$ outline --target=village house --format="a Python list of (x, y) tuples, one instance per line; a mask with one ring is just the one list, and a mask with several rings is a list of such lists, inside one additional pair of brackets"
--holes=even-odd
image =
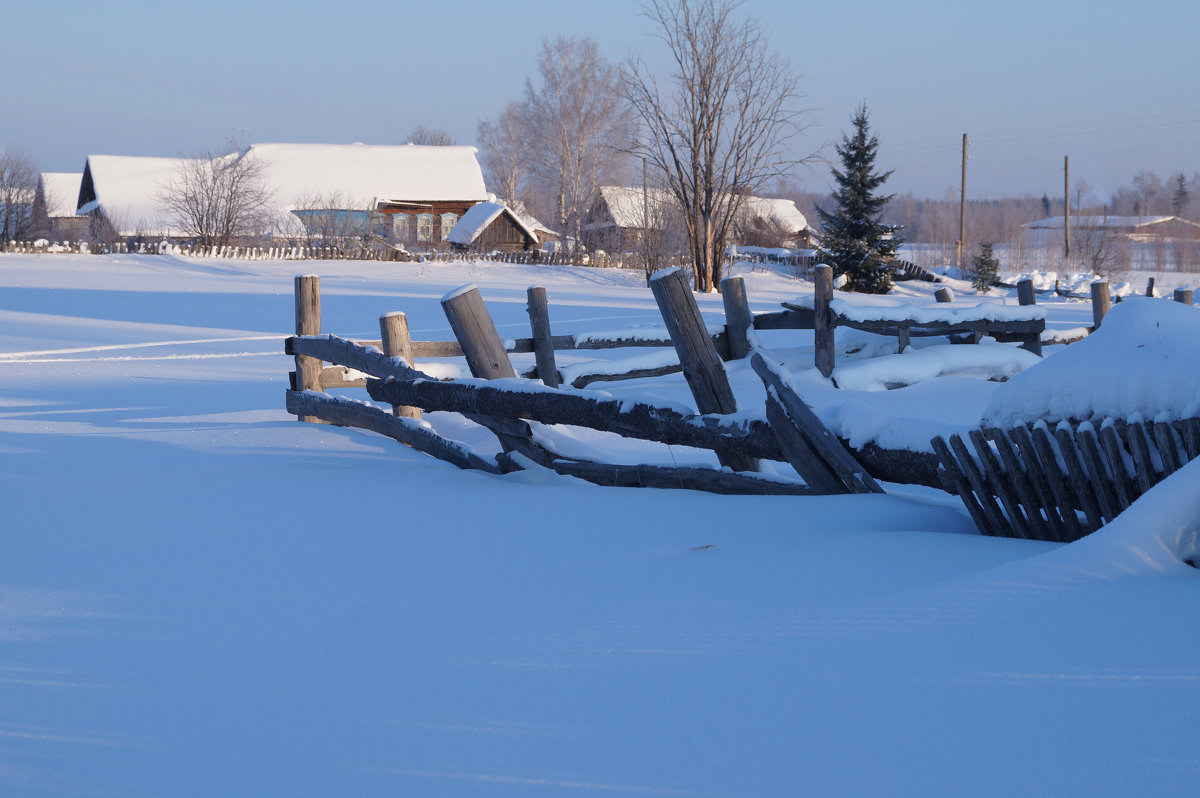
[(469, 208), (448, 235), (448, 240), (455, 249), (489, 252), (493, 251), (508, 252), (526, 251), (537, 248), (540, 244), (539, 235), (530, 222), (517, 214), (503, 202), (487, 201), (478, 203)]
[(34, 238), (43, 238), (55, 242), (80, 241), (88, 236), (88, 217), (75, 214), (83, 175), (79, 173), (44, 172), (39, 175), (32, 211), (31, 233)]
[(181, 239), (185, 235), (162, 205), (161, 194), (187, 167), (188, 159), (136, 156), (88, 155), (77, 193), (76, 214), (88, 219), (88, 238), (94, 242), (112, 242), (123, 239), (126, 243)]

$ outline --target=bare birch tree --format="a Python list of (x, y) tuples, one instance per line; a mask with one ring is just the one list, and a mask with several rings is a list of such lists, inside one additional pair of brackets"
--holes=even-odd
[(596, 199), (600, 185), (628, 156), (630, 137), (630, 112), (621, 90), (620, 71), (601, 56), (596, 41), (589, 38), (560, 37), (544, 41), (538, 58), (539, 84), (526, 81), (527, 121), (530, 171), (558, 196), (559, 222), (574, 251), (579, 247), (585, 219)]
[(158, 199), (168, 215), (183, 234), (192, 238), (201, 246), (225, 246), (240, 238), (257, 236), (270, 231), (276, 220), (272, 217), (271, 204), (275, 194), (264, 185), (264, 164), (250, 156), (246, 150), (231, 145), (231, 151), (224, 154), (208, 152), (192, 158), (180, 158), (177, 174), (160, 189)]
[(736, 18), (741, 0), (649, 0), (644, 7), (645, 14), (658, 28), (657, 36), (668, 46), (675, 69), (664, 89), (640, 58), (629, 58), (623, 71), (625, 89), (640, 124), (637, 149), (659, 173), (680, 206), (688, 231), (698, 290), (709, 292), (720, 283), (725, 244), (744, 199), (772, 180), (787, 176), (803, 159), (792, 154), (789, 144), (804, 127), (805, 112), (798, 108), (798, 76), (786, 60), (769, 49), (765, 31), (756, 20)]
[(478, 141), (481, 151), (481, 163), (487, 184), (496, 188), (502, 197), (511, 204), (522, 201), (521, 193), (529, 159), (528, 146), (529, 142), (524, 123), (527, 109), (524, 103), (514, 102), (506, 106), (494, 123), (487, 120), (480, 122), (478, 129)]
[(0, 247), (12, 240), (24, 239), (30, 234), (33, 220), (33, 204), (37, 186), (38, 174), (31, 157), (21, 150), (1, 149), (0, 154)]
[(456, 144), (455, 139), (447, 132), (441, 129), (426, 127), (422, 124), (418, 124), (410, 133), (405, 143), (430, 146), (452, 146)]

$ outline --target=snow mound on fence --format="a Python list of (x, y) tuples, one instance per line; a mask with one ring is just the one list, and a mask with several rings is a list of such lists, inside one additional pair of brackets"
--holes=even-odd
[(1007, 345), (993, 343), (976, 346), (940, 345), (919, 349), (909, 348), (903, 353), (886, 355), (866, 360), (856, 360), (835, 368), (833, 378), (840, 389), (861, 391), (880, 391), (942, 376), (958, 376), (989, 380), (1008, 379), (1037, 364), (1042, 359), (1028, 351)]
[(1171, 301), (1133, 297), (1113, 307), (1096, 333), (1018, 375), (997, 388), (983, 414), (983, 424), (1005, 428), (1036, 420), (1057, 421), (1140, 417), (1164, 421), (1200, 416), (1200, 335), (1200, 310)]

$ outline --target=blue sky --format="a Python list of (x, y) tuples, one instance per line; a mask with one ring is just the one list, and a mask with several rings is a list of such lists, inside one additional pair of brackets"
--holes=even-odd
[[(634, 0), (421, 3), (362, 0), (346, 4), (209, 1), (201, 5), (118, 1), (105, 3), (15, 4), (0, 27), (0, 66), (8, 77), (0, 119), (0, 144), (26, 149), (45, 171), (79, 171), (88, 153), (175, 155), (217, 147), (232, 134), (254, 141), (399, 143), (417, 123), (446, 129), (462, 143), (472, 143), (477, 123), (519, 96), (543, 36), (591, 35), (614, 62), (635, 51), (665, 69), (660, 45)], [(810, 153), (839, 138), (858, 102), (867, 102), (881, 143), (881, 165), (895, 170), (888, 188), (936, 198), (958, 189), (960, 136), (969, 134), (968, 195), (1061, 194), (1063, 155), (1071, 155), (1072, 175), (1106, 194), (1142, 170), (1200, 172), (1200, 89), (1195, 85), (1200, 4), (1175, 0), (1141, 8), (1112, 2), (909, 3), (800, 3), (777, 0), (748, 0), (745, 10), (767, 24), (773, 45), (797, 66), (813, 124), (797, 145)], [(828, 168), (820, 163), (797, 177), (814, 191), (828, 187)]]

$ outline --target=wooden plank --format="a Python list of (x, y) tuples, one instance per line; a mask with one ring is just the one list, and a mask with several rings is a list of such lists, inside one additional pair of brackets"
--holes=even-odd
[(1139, 495), (1145, 494), (1159, 481), (1157, 471), (1154, 465), (1144, 426), (1141, 422), (1126, 425), (1124, 435), (1134, 462), (1134, 475), (1139, 491)]
[(1017, 282), (1018, 300), (1020, 306), (1036, 305), (1036, 296), (1032, 279), (1030, 278), (1025, 278)]
[[(409, 329), (405, 313), (399, 312), (394, 312), (383, 315), (379, 320), (382, 348), (384, 355), (390, 357), (398, 357), (411, 367), (414, 363)], [(417, 419), (422, 418), (420, 409), (413, 406), (393, 405), (393, 416)]]
[(428, 375), (407, 365), (402, 361), (388, 357), (378, 350), (361, 347), (351, 341), (333, 336), (297, 336), (285, 339), (285, 353), (291, 355), (307, 355), (339, 365), (346, 366), (378, 378), (392, 377), (403, 380), (424, 379), (435, 379)]
[(550, 324), (546, 291), (543, 286), (534, 286), (527, 289), (527, 310), (530, 321), (536, 361), (537, 376), (547, 386), (553, 388), (559, 387), (559, 377), (556, 364)]
[[(296, 275), (294, 282), (295, 331), (297, 335), (319, 335), (321, 330), (321, 313), (320, 280), (319, 275)], [(301, 390), (320, 390), (320, 382), (323, 365), (320, 361), (307, 356), (297, 355), (295, 361), (297, 388)], [(306, 415), (297, 415), (300, 422), (316, 422), (318, 418)]]
[(766, 479), (747, 473), (736, 473), (701, 467), (667, 467), (644, 465), (624, 465), (600, 463), (587, 461), (558, 460), (549, 464), (550, 468), (561, 474), (577, 477), (599, 485), (622, 487), (641, 487), (698, 490), (713, 493), (731, 495), (813, 495), (814, 491), (806, 485)]
[(854, 320), (839, 314), (834, 314), (835, 325), (883, 335), (897, 335), (900, 325), (908, 325), (910, 337), (924, 337), (958, 335), (975, 335), (978, 330), (992, 337), (1000, 335), (1021, 336), (1036, 333), (1040, 335), (1045, 329), (1045, 319), (1001, 321), (983, 319), (967, 320), (952, 323), (935, 321), (865, 320)]
[(743, 276), (732, 276), (724, 278), (721, 282), (721, 290), (726, 319), (726, 328), (728, 344), (730, 352), (729, 359), (735, 360), (747, 357), (752, 349), (749, 334), (753, 326), (753, 315), (750, 309)]
[(1200, 419), (1194, 418), (1190, 418), (1179, 422), (1181, 432), (1184, 442), (1189, 461), (1200, 456)]
[(1045, 503), (1040, 500), (1029, 478), (1026, 465), (1020, 461), (1016, 446), (1005, 431), (998, 429), (985, 429), (982, 434), (995, 445), (995, 451), (1004, 466), (1009, 483), (1023, 507), (1027, 530), (1030, 538), (1041, 540), (1053, 540), (1054, 536), (1051, 527), (1041, 513)]
[(819, 265), (813, 270), (814, 290), (814, 343), (815, 349), (814, 364), (823, 377), (830, 378), (835, 366), (834, 331), (836, 324), (834, 315), (830, 307), (833, 295), (833, 269), (827, 265)]
[(779, 444), (787, 460), (814, 493), (829, 495), (841, 494), (850, 492), (847, 486), (825, 465), (796, 426), (781, 404), (773, 386), (767, 388), (768, 393), (766, 403), (766, 419), (775, 433)]
[(287, 391), (287, 411), (297, 415), (310, 415), (332, 424), (367, 429), (392, 438), (413, 448), (464, 469), (474, 469), (496, 474), (504, 472), (497, 464), (481, 457), (463, 444), (445, 439), (419, 420), (392, 416), (380, 408), (361, 402), (311, 391), (305, 392)]
[(1038, 422), (1030, 432), (1036, 454), (1060, 514), (1065, 542), (1076, 540), (1084, 535), (1084, 530), (1079, 522), (1073, 498), (1068, 490), (1065, 476), (1057, 458), (1055, 442), (1048, 429), (1044, 423)]
[(1149, 422), (1149, 428), (1152, 433), (1164, 469), (1163, 474), (1164, 479), (1176, 472), (1186, 463), (1186, 455), (1180, 451), (1180, 445), (1177, 441), (1175, 432), (1171, 424), (1167, 423)]
[[(336, 365), (322, 369), (320, 380), (320, 389), (325, 392), (330, 389), (349, 388), (366, 388), (366, 378), (348, 376), (354, 371), (342, 366)], [(293, 381), (292, 387), (294, 391), (297, 387)]]
[[(650, 287), (678, 355), (684, 376), (701, 414), (730, 414), (738, 411), (738, 406), (723, 365), (706, 327), (693, 294), (681, 270), (672, 268), (656, 272), (650, 279)], [(739, 455), (725, 455), (720, 458), (722, 465), (740, 471), (756, 471), (759, 464), (752, 458)]]
[(1119, 502), (1114, 486), (1115, 479), (1113, 471), (1106, 462), (1098, 440), (1097, 434), (1093, 426), (1089, 424), (1075, 431), (1075, 440), (1078, 445), (1081, 457), (1091, 479), (1091, 485), (1095, 493), (1104, 522), (1111, 522), (1124, 508)]
[(773, 389), (779, 403), (824, 465), (829, 470), (853, 493), (880, 493), (884, 492), (863, 466), (846, 449), (839, 440), (817, 417), (810, 408), (796, 392), (780, 367), (767, 361), (760, 351), (751, 356), (751, 366), (769, 390)]
[(1047, 539), (1060, 542), (1066, 539), (1067, 534), (1063, 520), (1051, 488), (1051, 480), (1041, 461), (1028, 428), (1021, 425), (1008, 431), (1010, 438), (1016, 446), (1021, 458), (1025, 465), (1025, 472), (1038, 499), (1044, 515), (1049, 533)]
[(898, 327), (897, 336), (898, 341), (897, 348), (897, 353), (903, 353), (910, 345), (910, 325), (901, 325)]
[(609, 374), (601, 373), (581, 375), (572, 381), (572, 387), (580, 389), (597, 382), (618, 381), (633, 379), (657, 377), (681, 372), (683, 368), (681, 364), (674, 364), (651, 368), (634, 369), (618, 374)]
[(814, 313), (812, 309), (802, 308), (795, 308), (782, 311), (756, 314), (753, 318), (753, 325), (755, 330), (768, 330), (791, 329), (809, 330), (814, 329)]
[(955, 456), (959, 469), (966, 478), (979, 504), (987, 523), (984, 534), (995, 536), (1012, 537), (1012, 527), (1004, 515), (984, 477), (974, 457), (973, 458), (959, 434), (951, 434), (948, 443)]
[(990, 534), (990, 521), (983, 511), (966, 477), (960, 468), (958, 462), (943, 438), (936, 436), (931, 443), (942, 465), (956, 489), (959, 496), (980, 533), (986, 535)]
[(1107, 457), (1113, 478), (1112, 485), (1117, 496), (1119, 512), (1129, 507), (1139, 494), (1135, 481), (1130, 474), (1129, 465), (1126, 460), (1126, 450), (1114, 426), (1104, 425), (1099, 429), (1098, 437)]
[(1077, 499), (1075, 506), (1082, 508), (1088, 523), (1088, 533), (1100, 528), (1105, 523), (1092, 485), (1099, 481), (1098, 475), (1089, 475), (1083, 466), (1075, 436), (1069, 425), (1060, 424), (1054, 432), (1066, 469), (1066, 487)]
[(1021, 503), (1016, 492), (1012, 473), (1005, 468), (998, 456), (980, 430), (970, 430), (968, 434), (981, 464), (981, 473), (992, 494), (998, 497), (1005, 511), (1012, 536), (1028, 539), (1034, 537), (1030, 524), (1025, 517)]
[(685, 415), (675, 410), (642, 402), (629, 402), (601, 392), (562, 392), (530, 382), (525, 390), (510, 383), (501, 388), (477, 381), (440, 381), (429, 379), (411, 378), (385, 381), (371, 380), (366, 388), (375, 401), (416, 405), (428, 411), (438, 410), (465, 414), (529, 419), (548, 424), (566, 424), (610, 432), (632, 438), (713, 450), (717, 453), (739, 453), (781, 461), (786, 460), (769, 425), (762, 421), (741, 419), (731, 420), (710, 416)]

